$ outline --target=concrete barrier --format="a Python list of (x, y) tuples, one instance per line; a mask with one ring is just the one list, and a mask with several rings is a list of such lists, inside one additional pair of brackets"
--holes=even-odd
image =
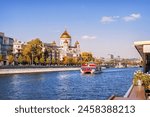
[(0, 69), (0, 75), (5, 74), (14, 74), (29, 73), (34, 73), (49, 72), (64, 71), (78, 70), (81, 68), (22, 68), (20, 69)]

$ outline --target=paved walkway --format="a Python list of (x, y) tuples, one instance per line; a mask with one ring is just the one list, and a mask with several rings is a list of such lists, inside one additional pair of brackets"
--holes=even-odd
[(28, 73), (33, 73), (48, 72), (63, 71), (80, 70), (79, 69), (81, 68), (22, 68), (18, 69), (0, 69), (0, 75), (5, 74), (13, 74)]
[(115, 97), (115, 96), (110, 99), (113, 100), (146, 100), (145, 94), (145, 90), (143, 86), (133, 86), (132, 90), (131, 91), (128, 96), (129, 97)]

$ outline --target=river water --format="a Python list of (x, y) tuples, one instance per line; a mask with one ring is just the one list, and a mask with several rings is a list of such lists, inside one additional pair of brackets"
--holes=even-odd
[(127, 91), (131, 85), (132, 83), (133, 73), (141, 68), (126, 68), (116, 69), (112, 68), (114, 69), (106, 69), (101, 72), (103, 73), (91, 75), (92, 74), (82, 74), (78, 71), (55, 72), (43, 73), (24, 74), (6, 75), (0, 75), (0, 99), (3, 100), (7, 99), (10, 100), (16, 100), (14, 99), (21, 100), (19, 99), (26, 100), (74, 100), (72, 99), (79, 100), (96, 100), (107, 99), (112, 95), (123, 96)]

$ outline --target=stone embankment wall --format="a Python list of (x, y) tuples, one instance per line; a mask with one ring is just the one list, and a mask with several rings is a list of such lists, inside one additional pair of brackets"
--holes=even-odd
[(0, 69), (0, 75), (5, 74), (13, 74), (28, 73), (36, 73), (45, 72), (49, 72), (64, 71), (78, 70), (81, 68), (23, 68), (17, 69), (13, 68), (15, 69)]

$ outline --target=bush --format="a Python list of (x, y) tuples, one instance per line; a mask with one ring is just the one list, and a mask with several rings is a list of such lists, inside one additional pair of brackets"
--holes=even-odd
[(141, 80), (142, 82), (143, 87), (144, 86), (146, 90), (149, 89), (150, 89), (150, 74), (143, 73), (142, 71), (138, 71), (134, 73), (134, 77), (133, 81), (134, 85), (138, 85), (138, 80)]

